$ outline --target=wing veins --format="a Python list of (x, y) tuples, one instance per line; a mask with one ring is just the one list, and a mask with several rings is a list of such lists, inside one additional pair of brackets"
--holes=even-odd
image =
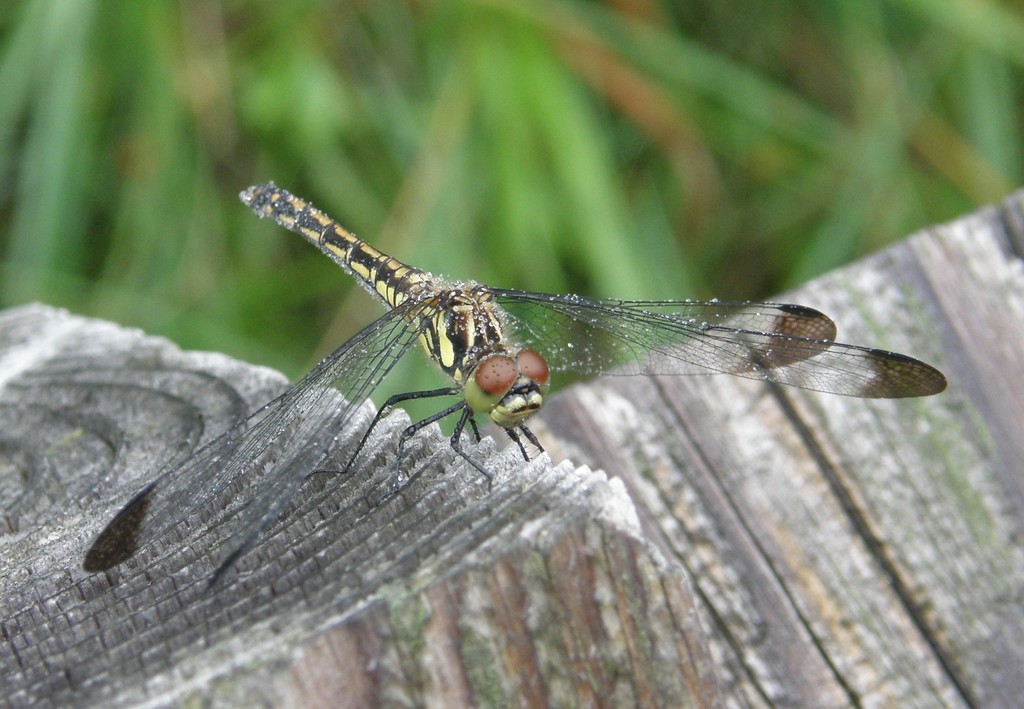
[(86, 557), (86, 570), (100, 570), (114, 566), (211, 503), (245, 475), (256, 475), (259, 481), (245, 484), (252, 496), (233, 514), (229, 515), (237, 530), (226, 543), (233, 551), (242, 548), (279, 514), (309, 473), (329, 454), (336, 436), (326, 434), (329, 429), (342, 430), (370, 392), (414, 343), (416, 332), (407, 317), (417, 304), (411, 302), (384, 314), (332, 353), (289, 389), (227, 430), (187, 459), (161, 473), (112, 520), (94, 542)]

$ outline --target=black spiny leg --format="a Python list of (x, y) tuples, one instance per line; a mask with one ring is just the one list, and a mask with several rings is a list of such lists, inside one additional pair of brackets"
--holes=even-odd
[(470, 415), (468, 420), (474, 436), (475, 440), (478, 445), (482, 440), (480, 432), (474, 417)]
[[(423, 428), (460, 410), (465, 412), (456, 428), (459, 435), (465, 424), (465, 418), (472, 415), (464, 399), (460, 400), (450, 406), (407, 427), (400, 436), (396, 456), (396, 472), (395, 483), (390, 491), (376, 501), (373, 505), (378, 505), (399, 493), (401, 489), (413, 482), (420, 472), (413, 473), (403, 485), (400, 481), (400, 475), (405, 446), (407, 441)], [(466, 457), (453, 442), (452, 447), (461, 455), (474, 465), (478, 470), (482, 470), (479, 465)], [(405, 398), (427, 398), (424, 396), (411, 397), (405, 394)], [(424, 394), (436, 396), (442, 395), (430, 392)]]
[[(517, 444), (521, 451), (527, 463), (532, 459), (525, 447), (519, 434), (514, 428), (506, 428), (505, 431), (509, 438)], [(524, 426), (519, 426), (518, 429), (529, 442), (536, 447), (539, 453), (543, 453), (544, 449), (535, 435), (531, 430)]]
[[(473, 414), (463, 398), (450, 406), (407, 427), (400, 436), (396, 456), (396, 471), (400, 472), (406, 442), (424, 427), (462, 410), (450, 442), (451, 448), (486, 479), (490, 489), (492, 482), (492, 477), (484, 467), (468, 455), (462, 448), (461, 438), (468, 423), (477, 444), (481, 442), (482, 438)], [(432, 390), (402, 393), (391, 396), (378, 410), (344, 469), (340, 471), (316, 470), (309, 474), (331, 473), (336, 474), (350, 471), (373, 431), (383, 418), (387, 416), (397, 404), (406, 401), (447, 396), (456, 396), (461, 394), (461, 389), (452, 387)], [(371, 504), (376, 506), (396, 495), (405, 486), (415, 480), (415, 473), (402, 485), (396, 475), (396, 482), (392, 490)], [(506, 429), (509, 435), (519, 446), (528, 462), (530, 459), (519, 437), (511, 429)], [(520, 427), (530, 442), (543, 452), (543, 449), (534, 435), (524, 427)]]
[[(408, 426), (401, 434), (398, 445), (396, 466), (400, 468), (402, 458), (404, 457), (404, 448), (407, 441), (419, 431), (428, 425), (444, 418), (462, 409), (468, 410), (465, 400), (461, 400), (442, 410)], [(460, 419), (460, 424), (465, 425), (461, 422), (465, 417), (465, 413)], [(457, 429), (461, 432), (461, 427), (457, 425)]]
[[(462, 391), (458, 388), (451, 387), (440, 389), (402, 393), (391, 396), (386, 401), (378, 410), (375, 416), (343, 470), (338, 472), (346, 472), (351, 469), (357, 457), (364, 447), (373, 431), (383, 418), (387, 416), (397, 404), (404, 401), (457, 395)], [(313, 473), (330, 472), (335, 472), (318, 470)]]
[[(443, 410), (407, 427), (401, 435), (398, 448), (398, 460), (396, 464), (400, 465), (406, 441), (416, 434), (419, 430), (462, 409), (462, 413), (456, 425), (450, 440), (451, 448), (461, 457), (465, 460), (487, 480), (488, 487), (491, 487), (492, 477), (488, 471), (463, 450), (461, 440), (468, 423), (477, 442), (481, 441), (479, 430), (473, 417), (473, 413), (464, 400), (461, 400)], [(408, 485), (415, 478), (415, 474), (404, 484)], [(392, 494), (399, 492), (397, 487)]]
[(545, 453), (544, 449), (539, 440), (531, 430), (525, 426), (521, 425), (519, 428), (528, 440), (535, 446), (539, 453)]
[(461, 443), (461, 437), (467, 423), (468, 422), (473, 430), (478, 443), (481, 441), (479, 431), (473, 417), (473, 413), (467, 406), (456, 425), (452, 436), (450, 440), (452, 449), (461, 457), (476, 469), (487, 480), (488, 490), (492, 485), (492, 477), (484, 467), (470, 457), (467, 453), (463, 451)]

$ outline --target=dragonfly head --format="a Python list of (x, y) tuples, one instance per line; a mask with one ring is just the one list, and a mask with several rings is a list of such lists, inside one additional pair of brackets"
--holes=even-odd
[(549, 368), (543, 357), (532, 349), (523, 349), (514, 358), (504, 354), (496, 354), (483, 359), (472, 372), (465, 387), (464, 394), (467, 403), (474, 412), (486, 414), (498, 425), (509, 429), (519, 425), (542, 406), (544, 397), (549, 389)]

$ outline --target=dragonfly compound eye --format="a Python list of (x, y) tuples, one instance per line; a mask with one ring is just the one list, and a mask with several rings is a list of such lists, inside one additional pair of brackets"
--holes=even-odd
[(550, 372), (546, 361), (539, 353), (531, 349), (526, 348), (520, 351), (517, 357), (518, 369), (522, 375), (539, 385), (543, 386), (548, 384)]
[(519, 375), (515, 360), (505, 355), (494, 355), (482, 361), (469, 378), (464, 389), (464, 395), (467, 403), (474, 412), (485, 413), (489, 414), (512, 387), (515, 383)]
[(474, 378), (476, 384), (482, 392), (488, 395), (503, 395), (515, 382), (518, 376), (518, 368), (515, 362), (510, 357), (502, 355), (495, 355), (483, 361), (477, 368)]

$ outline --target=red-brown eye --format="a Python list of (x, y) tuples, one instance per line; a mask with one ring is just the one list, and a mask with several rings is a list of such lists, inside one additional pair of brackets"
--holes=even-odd
[(495, 355), (483, 361), (477, 368), (475, 379), (477, 385), (483, 393), (490, 395), (504, 394), (515, 382), (518, 376), (516, 364), (510, 357), (503, 355)]
[(538, 353), (531, 349), (522, 349), (517, 357), (518, 367), (521, 374), (537, 384), (542, 385), (546, 384), (549, 379), (549, 368), (544, 358)]

